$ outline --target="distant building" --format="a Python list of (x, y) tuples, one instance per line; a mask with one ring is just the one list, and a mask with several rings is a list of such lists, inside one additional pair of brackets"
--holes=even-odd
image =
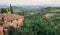
[(53, 14), (48, 13), (48, 14), (42, 16), (48, 19), (53, 16), (55, 15)]

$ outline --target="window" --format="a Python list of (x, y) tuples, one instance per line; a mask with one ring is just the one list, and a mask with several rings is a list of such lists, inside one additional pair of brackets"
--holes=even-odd
[(13, 22), (11, 19), (11, 24)]
[(3, 26), (3, 23), (0, 23), (0, 26)]

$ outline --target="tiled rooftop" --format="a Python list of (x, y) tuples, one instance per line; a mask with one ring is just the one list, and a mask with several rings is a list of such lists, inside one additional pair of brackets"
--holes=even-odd
[(1, 19), (3, 17), (5, 21), (9, 21), (12, 20), (23, 18), (23, 16), (18, 15), (14, 14), (2, 13), (4, 14), (0, 14)]

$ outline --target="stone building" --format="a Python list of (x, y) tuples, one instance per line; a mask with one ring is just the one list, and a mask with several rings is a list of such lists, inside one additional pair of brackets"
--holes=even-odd
[[(7, 13), (2, 13), (4, 14), (0, 14), (0, 35), (4, 35), (3, 30), (5, 30), (5, 31), (9, 29), (4, 29), (4, 27), (13, 26), (15, 28), (19, 27), (23, 25), (23, 21), (24, 17), (19, 15)], [(6, 32), (4, 33), (7, 35)]]

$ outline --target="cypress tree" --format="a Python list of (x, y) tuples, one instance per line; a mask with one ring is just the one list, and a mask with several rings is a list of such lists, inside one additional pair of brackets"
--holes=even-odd
[(11, 4), (10, 5), (10, 10), (13, 15), (13, 10)]

